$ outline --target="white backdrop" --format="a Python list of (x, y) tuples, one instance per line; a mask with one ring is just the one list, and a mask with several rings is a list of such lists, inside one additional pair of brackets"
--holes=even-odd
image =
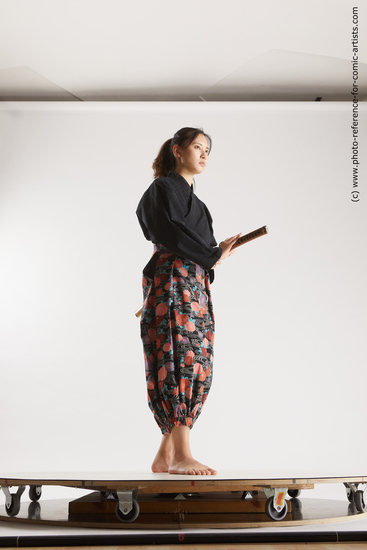
[(216, 241), (268, 224), (269, 234), (241, 247), (218, 267), (212, 289), (216, 326), (213, 386), (204, 409), (190, 436), (194, 457), (217, 469), (339, 468), (365, 475), (367, 450), (365, 420), (367, 273), (366, 246), (367, 212), (365, 191), (367, 106), (360, 105), (359, 122), (360, 202), (352, 203), (351, 104), (341, 103), (225, 103), (46, 103), (6, 102), (0, 105), (0, 203), (1, 457), (1, 472), (23, 470), (149, 470), (161, 436), (147, 404), (140, 326), (133, 313), (142, 303), (141, 272), (154, 250), (141, 231), (135, 212), (140, 197), (153, 180), (151, 165), (162, 143), (182, 126), (201, 126), (214, 140), (206, 171), (196, 178), (196, 192), (212, 212)]

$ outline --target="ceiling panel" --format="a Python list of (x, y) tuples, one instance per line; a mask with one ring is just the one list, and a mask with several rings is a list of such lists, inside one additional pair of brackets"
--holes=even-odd
[[(327, 101), (348, 101), (351, 97), (351, 74), (349, 61), (330, 57), (280, 50), (272, 50), (261, 55), (250, 61), (201, 94), (206, 101), (221, 101), (225, 97), (227, 101), (314, 101), (318, 96)], [(367, 64), (359, 63), (359, 84), (361, 91), (359, 99), (367, 100)]]
[(7, 101), (16, 100), (21, 101), (77, 101), (80, 100), (69, 92), (63, 89), (28, 67), (14, 67), (16, 68), (0, 69), (0, 101)]
[[(358, 24), (360, 101), (366, 98), (366, 81), (367, 47), (362, 38), (367, 32), (367, 1), (351, 3), (340, 0), (264, 0), (260, 3), (247, 0), (213, 0), (209, 3), (187, 0), (180, 2), (173, 0), (139, 0), (130, 3), (125, 0), (5, 0), (0, 0), (0, 100), (91, 101), (224, 101), (235, 100), (284, 101), (311, 100), (320, 95), (324, 101), (348, 100), (352, 77), (352, 34), (354, 26)], [(358, 7), (358, 21), (353, 21), (353, 7)]]

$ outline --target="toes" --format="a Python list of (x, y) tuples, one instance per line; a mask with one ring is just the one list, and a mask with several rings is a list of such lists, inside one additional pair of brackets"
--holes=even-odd
[(195, 461), (192, 465), (188, 464), (180, 464), (175, 468), (168, 468), (168, 473), (184, 474), (189, 475), (216, 475), (217, 473), (216, 471), (202, 464)]

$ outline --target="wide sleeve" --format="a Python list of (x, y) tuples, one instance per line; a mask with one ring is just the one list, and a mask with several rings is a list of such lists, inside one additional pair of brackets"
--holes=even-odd
[(211, 240), (209, 244), (213, 247), (216, 247), (217, 245), (216, 239), (215, 239), (213, 231), (213, 222), (212, 217), (206, 205), (203, 202), (203, 206), (205, 210), (207, 219), (211, 234)]
[[(167, 182), (157, 179), (148, 189), (143, 196), (136, 212), (144, 234), (147, 239), (160, 243), (169, 250), (200, 265), (209, 271), (222, 255), (222, 249), (218, 247), (212, 233), (210, 239), (204, 240), (197, 230), (197, 221), (185, 216), (184, 206), (174, 188)], [(207, 222), (211, 225), (209, 218)], [(205, 217), (206, 212), (202, 212)]]

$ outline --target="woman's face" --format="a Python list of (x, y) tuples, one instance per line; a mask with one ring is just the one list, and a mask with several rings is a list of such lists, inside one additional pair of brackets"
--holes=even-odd
[(208, 160), (209, 150), (208, 142), (206, 138), (203, 134), (199, 134), (184, 150), (177, 145), (173, 147), (176, 159), (176, 171), (184, 172), (193, 175), (202, 173), (205, 169)]

